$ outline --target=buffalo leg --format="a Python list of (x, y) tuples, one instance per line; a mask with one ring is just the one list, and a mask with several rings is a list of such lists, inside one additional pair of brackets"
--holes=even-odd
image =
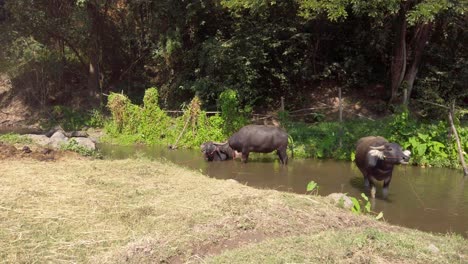
[(369, 175), (370, 176), (365, 177), (365, 185), (367, 180), (368, 184), (369, 188), (370, 186), (370, 192), (371, 198), (375, 198), (376, 190), (376, 189), (373, 177)]
[(278, 149), (277, 152), (279, 158), (281, 163), (284, 165), (287, 165), (288, 159), (287, 153), (285, 148), (283, 149)]
[(387, 198), (388, 194), (388, 191), (391, 180), (391, 177), (388, 177), (388, 178), (384, 180), (383, 189), (383, 197), (386, 198)]
[(364, 177), (364, 186), (367, 188), (371, 187), (370, 186), (369, 179), (366, 177)]
[(249, 152), (247, 151), (244, 152), (243, 150), (241, 159), (243, 163), (247, 163), (249, 155)]
[(376, 190), (376, 188), (374, 184), (372, 182), (371, 185), (371, 191), (370, 189), (371, 198), (375, 198)]

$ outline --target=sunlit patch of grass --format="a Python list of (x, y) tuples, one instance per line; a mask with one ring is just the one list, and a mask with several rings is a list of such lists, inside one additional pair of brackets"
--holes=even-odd
[[(204, 259), (205, 263), (461, 263), (467, 260), (468, 247), (464, 243), (463, 238), (451, 235), (443, 236), (433, 236), (415, 231), (399, 232), (369, 228), (358, 227), (347, 229), (322, 231), (316, 234), (272, 239), (226, 252), (210, 259)], [(435, 247), (440, 252), (434, 252), (430, 247)]]
[[(379, 240), (375, 249), (369, 252), (371, 260), (400, 254), (399, 262), (409, 262), (426, 248), (426, 244), (418, 244), (417, 241), (430, 241), (442, 251), (436, 261), (444, 262), (454, 260), (453, 255), (466, 256), (467, 244), (465, 240), (455, 237), (434, 236), (424, 233), (391, 226), (368, 217), (355, 215), (329, 204), (325, 198), (317, 196), (312, 197), (269, 190), (257, 190), (231, 181), (217, 180), (206, 177), (199, 173), (182, 168), (168, 162), (145, 159), (129, 160), (102, 160), (64, 159), (52, 163), (29, 160), (16, 160), (0, 161), (2, 172), (0, 176), (0, 259), (10, 263), (41, 262), (142, 263), (199, 261), (211, 255), (223, 254), (214, 262), (232, 259), (236, 263), (242, 255), (251, 262), (262, 263), (265, 258), (259, 252), (257, 258), (241, 250), (265, 252), (280, 252), (281, 247), (289, 248), (284, 258), (290, 262), (308, 257), (300, 250), (321, 251), (325, 254), (331, 254), (333, 250), (354, 249), (354, 243), (361, 243), (364, 249), (372, 240)], [(258, 243), (263, 240), (273, 241), (271, 245), (261, 243), (251, 249), (246, 247), (250, 243)], [(239, 258), (231, 257), (229, 251), (240, 247)], [(375, 230), (374, 238), (370, 240), (368, 230)], [(402, 236), (404, 244), (391, 237)], [(328, 249), (324, 250), (320, 241), (325, 241)], [(344, 242), (338, 239), (344, 234)], [(259, 238), (251, 241), (248, 237)], [(386, 239), (387, 233), (393, 236)]]

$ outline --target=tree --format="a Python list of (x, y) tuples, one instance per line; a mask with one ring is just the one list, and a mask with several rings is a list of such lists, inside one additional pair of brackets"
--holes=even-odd
[[(441, 15), (449, 10), (459, 14), (464, 14), (468, 7), (464, 1), (415, 0), (403, 1), (398, 0), (376, 1), (339, 1), (329, 0), (325, 1), (309, 0), (299, 0), (303, 16), (307, 18), (312, 18), (322, 13), (326, 13), (328, 19), (334, 21), (347, 19), (349, 8), (354, 13), (361, 16), (368, 16), (374, 19), (378, 23), (394, 23), (393, 55), (391, 56), (390, 87), (391, 95), (390, 102), (394, 103), (397, 97), (399, 89), (404, 82), (407, 95), (402, 103), (407, 104), (411, 94), (416, 76), (419, 69), (422, 55), (427, 42), (430, 36), (433, 22)], [(406, 66), (410, 63), (409, 67)]]

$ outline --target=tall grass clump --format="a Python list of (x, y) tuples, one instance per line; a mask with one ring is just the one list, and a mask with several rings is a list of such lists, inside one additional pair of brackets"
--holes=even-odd
[(112, 120), (106, 124), (106, 129), (108, 133), (108, 137), (103, 140), (121, 144), (128, 144), (139, 143), (169, 145), (188, 148), (197, 147), (202, 143), (209, 140), (216, 141), (220, 141), (225, 140), (226, 136), (223, 132), (225, 121), (220, 115), (208, 116), (202, 109), (200, 100), (196, 95), (193, 99), (183, 110), (183, 115), (179, 117), (173, 118), (167, 115), (165, 111), (161, 109), (158, 102), (159, 98), (158, 90), (154, 87), (146, 90), (142, 106), (134, 105), (125, 95), (112, 93), (109, 97), (108, 107), (112, 114)]
[(227, 89), (220, 94), (218, 104), (221, 111), (221, 116), (224, 121), (223, 132), (225, 135), (229, 135), (235, 132), (243, 126), (248, 123), (248, 113), (251, 111), (247, 108), (241, 109), (239, 100), (237, 92), (231, 89)]
[(146, 90), (143, 100), (144, 105), (140, 110), (141, 117), (138, 123), (138, 131), (141, 135), (143, 141), (147, 143), (155, 144), (167, 137), (171, 127), (171, 118), (160, 108), (158, 103), (159, 97), (158, 90), (153, 87)]

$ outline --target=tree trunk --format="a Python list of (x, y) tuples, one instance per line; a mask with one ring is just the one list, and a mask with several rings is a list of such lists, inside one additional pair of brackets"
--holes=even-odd
[(93, 3), (92, 4), (90, 0), (87, 4), (87, 9), (89, 17), (91, 22), (89, 47), (88, 49), (89, 61), (88, 84), (88, 93), (91, 98), (95, 99), (100, 90), (100, 80), (99, 65), (101, 52), (101, 48), (99, 36), (100, 32), (100, 16), (98, 8), (97, 3)]
[(407, 26), (406, 17), (406, 9), (404, 5), (400, 9), (399, 14), (396, 20), (396, 35), (395, 40), (392, 60), (391, 65), (391, 94), (390, 103), (393, 103), (397, 97), (397, 93), (400, 86), (403, 80), (404, 75), (406, 70), (406, 34)]
[(411, 65), (409, 69), (406, 73), (404, 80), (405, 87), (407, 90), (407, 92), (403, 102), (404, 105), (408, 105), (411, 94), (416, 76), (418, 72), (419, 67), (424, 48), (429, 37), (432, 26), (432, 22), (425, 24), (420, 24), (416, 30), (415, 33), (414, 43), (414, 47), (412, 48), (414, 56)]

